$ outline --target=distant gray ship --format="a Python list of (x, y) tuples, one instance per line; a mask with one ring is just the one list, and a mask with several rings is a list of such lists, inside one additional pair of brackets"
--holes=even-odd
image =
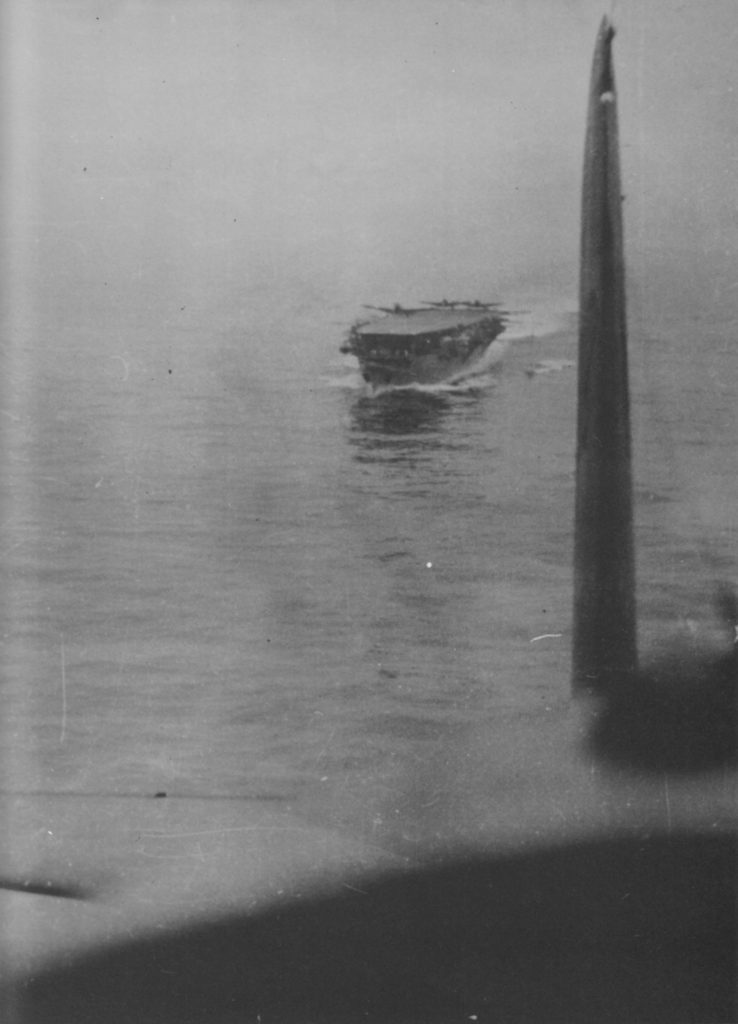
[(482, 358), (493, 341), (504, 331), (508, 321), (508, 313), (494, 303), (443, 300), (425, 303), (423, 308), (408, 309), (398, 305), (391, 307), (369, 307), (383, 315), (357, 321), (351, 328), (340, 350), (357, 357), (364, 380), (373, 387), (401, 386), (450, 382), (468, 373)]

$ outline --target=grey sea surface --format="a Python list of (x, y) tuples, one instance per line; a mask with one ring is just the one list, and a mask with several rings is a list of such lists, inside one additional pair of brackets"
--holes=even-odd
[[(4, 788), (15, 793), (251, 798), (279, 801), (297, 813), (385, 845), (433, 841), (445, 829), (432, 800), (445, 762), (453, 789), (454, 762), (472, 734), (492, 747), (521, 716), (541, 723), (567, 703), (571, 613), (571, 548), (575, 390), (575, 318), (551, 315), (544, 335), (526, 337), (522, 326), (490, 372), (448, 388), (367, 392), (351, 359), (338, 356), (315, 311), (247, 337), (172, 331), (152, 346), (146, 331), (115, 344), (93, 332), (47, 339), (48, 359), (29, 360), (32, 382), (16, 381), (19, 398), (4, 427), (10, 440), (5, 505), (9, 510), (5, 557), (9, 619), (4, 648)], [(711, 589), (715, 581), (736, 579), (736, 349), (719, 325), (707, 325), (698, 350), (691, 330), (633, 339), (637, 543), (641, 640), (712, 628)], [(462, 801), (482, 799), (465, 785)]]

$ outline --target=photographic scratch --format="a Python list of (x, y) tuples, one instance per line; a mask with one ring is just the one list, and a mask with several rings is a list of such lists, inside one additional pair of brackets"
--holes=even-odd
[(65, 651), (63, 634), (61, 634), (60, 654), (61, 656), (61, 679), (62, 701), (62, 715), (61, 720), (60, 743), (64, 744), (66, 736), (67, 712), (66, 678), (65, 661)]
[(672, 818), (670, 801), (668, 775), (664, 772), (663, 780), (667, 822), (667, 829), (670, 834), (672, 830)]
[(543, 639), (552, 638), (560, 638), (564, 635), (561, 633), (548, 633), (535, 636), (530, 641), (531, 643), (536, 642)]
[(225, 827), (189, 832), (172, 832), (144, 830), (140, 832), (141, 838), (162, 839), (174, 839), (191, 838), (199, 836), (220, 835), (228, 833), (273, 832), (289, 831), (294, 832), (304, 832), (308, 830), (303, 826), (279, 825)]

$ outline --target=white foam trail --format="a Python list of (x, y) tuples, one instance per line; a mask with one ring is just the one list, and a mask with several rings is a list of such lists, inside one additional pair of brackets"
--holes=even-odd
[(565, 308), (539, 307), (531, 311), (513, 315), (504, 335), (508, 341), (514, 341), (532, 338), (543, 338), (563, 332), (575, 330), (578, 313), (569, 306)]
[(497, 380), (488, 372), (487, 372), (468, 376), (458, 380), (431, 384), (423, 384), (415, 383), (398, 386), (391, 386), (370, 390), (369, 393), (374, 396), (395, 392), (403, 392), (407, 391), (430, 394), (470, 394), (495, 385)]
[(548, 374), (562, 371), (562, 370), (574, 367), (575, 363), (571, 360), (563, 359), (549, 359), (541, 361), (526, 369), (527, 375), (531, 377), (535, 376)]
[(340, 376), (323, 376), (323, 382), (327, 387), (348, 390), (361, 390), (366, 386), (362, 376), (357, 367), (351, 366), (344, 369)]

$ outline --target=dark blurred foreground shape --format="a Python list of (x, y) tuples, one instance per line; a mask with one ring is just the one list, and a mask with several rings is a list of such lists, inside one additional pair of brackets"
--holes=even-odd
[(676, 834), (646, 838), (605, 839), (520, 855), (474, 859), (373, 880), (352, 878), (327, 895), (271, 909), (261, 915), (235, 917), (107, 950), (31, 980), (23, 993), (24, 1020), (42, 1024), (221, 1024), (239, 1021), (284, 1024), (391, 1022), (533, 1024), (677, 1024), (737, 1021), (735, 958), (736, 845), (734, 837)]
[(641, 669), (605, 698), (591, 732), (591, 748), (603, 761), (643, 773), (687, 774), (735, 769), (738, 743), (738, 646), (735, 641), (735, 594), (725, 589), (720, 598), (726, 632), (725, 645), (722, 651), (694, 649), (684, 640), (674, 642), (667, 654), (645, 663)]
[(612, 58), (613, 27), (603, 18), (596, 43), (590, 81), (583, 169), (580, 262), (578, 374), (574, 543), (574, 584), (572, 678), (576, 690), (609, 691), (637, 669), (637, 653), (630, 411), (622, 211), (616, 90)]
[(735, 592), (725, 585), (717, 596), (726, 635), (723, 651), (692, 648), (685, 640), (675, 641), (665, 655), (647, 661), (642, 669), (638, 664), (626, 301), (616, 87), (612, 59), (613, 27), (604, 18), (597, 39), (591, 75), (586, 134), (582, 196), (574, 560), (574, 589), (572, 678), (575, 691), (598, 694), (602, 705), (592, 736), (592, 749), (607, 761), (645, 772), (696, 772), (736, 765), (738, 656), (735, 640), (738, 617)]

